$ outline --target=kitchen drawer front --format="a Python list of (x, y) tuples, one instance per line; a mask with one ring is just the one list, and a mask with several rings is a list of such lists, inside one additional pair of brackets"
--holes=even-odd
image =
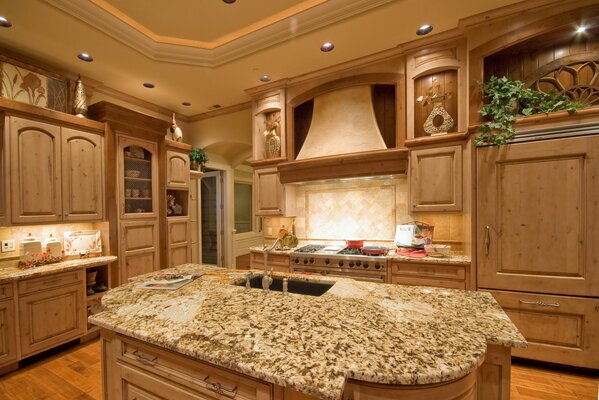
[(466, 289), (466, 282), (464, 281), (441, 279), (405, 276), (403, 275), (391, 275), (390, 283), (395, 284), (438, 287), (456, 289)]
[(435, 264), (417, 263), (405, 263), (391, 262), (391, 273), (394, 275), (401, 275), (415, 277), (446, 279), (464, 280), (466, 276), (465, 267), (460, 265)]
[(119, 361), (159, 376), (175, 384), (184, 386), (197, 392), (207, 399), (228, 398), (234, 398), (240, 400), (266, 400), (272, 398), (272, 385), (262, 382), (195, 360), (190, 359), (184, 356), (171, 353), (154, 346), (124, 337), (119, 336), (121, 345), (118, 357)]
[(41, 277), (20, 281), (18, 284), (18, 290), (21, 295), (38, 291), (43, 290), (51, 289), (80, 282), (83, 282), (83, 278), (84, 270), (76, 270), (63, 273), (59, 273)]
[(8, 299), (9, 298), (13, 297), (13, 283), (6, 283), (8, 284), (4, 284), (0, 285), (0, 300)]
[(514, 356), (587, 368), (599, 368), (599, 299), (500, 291), (490, 291), (509, 317), (528, 341), (528, 349), (513, 349)]
[[(290, 260), (290, 256), (286, 255), (276, 254), (268, 254), (268, 267), (272, 266), (275, 271), (289, 272)], [(264, 258), (263, 253), (250, 252), (250, 264), (251, 268), (261, 269), (264, 268)]]
[(120, 377), (119, 387), (122, 388), (122, 393), (118, 400), (146, 400), (169, 399), (183, 399), (188, 400), (216, 399), (217, 397), (213, 397), (203, 396), (187, 389), (158, 378), (145, 372), (126, 365), (119, 365)]

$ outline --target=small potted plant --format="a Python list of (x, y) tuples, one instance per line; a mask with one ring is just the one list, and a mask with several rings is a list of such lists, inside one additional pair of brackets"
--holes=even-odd
[(189, 154), (190, 160), (190, 168), (193, 170), (205, 172), (205, 165), (208, 160), (207, 156), (203, 149), (199, 148), (193, 148)]

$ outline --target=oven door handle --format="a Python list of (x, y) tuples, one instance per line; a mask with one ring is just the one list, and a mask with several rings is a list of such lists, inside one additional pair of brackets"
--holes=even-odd
[(327, 273), (327, 276), (344, 278), (357, 279), (362, 280), (360, 281), (365, 281), (377, 283), (383, 283), (385, 282), (385, 278), (381, 276), (380, 277), (376, 277), (360, 275), (348, 273), (349, 274), (343, 274)]

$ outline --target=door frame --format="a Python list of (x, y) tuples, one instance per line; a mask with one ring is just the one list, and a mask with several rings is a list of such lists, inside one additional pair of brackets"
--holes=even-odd
[[(217, 244), (217, 266), (225, 266), (226, 260), (224, 249), (225, 249), (225, 203), (224, 187), (225, 179), (223, 171), (219, 170), (215, 170), (213, 171), (204, 173), (198, 187), (198, 198), (203, 199), (201, 195), (202, 185), (202, 181), (207, 178), (215, 177), (216, 187), (216, 208), (217, 212), (216, 225), (217, 236), (216, 234)], [(202, 209), (201, 200), (198, 203), (199, 220), (200, 228), (200, 237), (202, 237), (201, 230), (203, 223), (201, 216), (202, 214)], [(202, 246), (202, 241), (198, 240), (199, 246)], [(203, 248), (200, 253), (203, 257), (204, 253)], [(201, 259), (199, 263), (203, 263)]]

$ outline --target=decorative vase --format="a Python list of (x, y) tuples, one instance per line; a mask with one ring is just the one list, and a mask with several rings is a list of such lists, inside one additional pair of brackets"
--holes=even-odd
[(190, 160), (190, 169), (192, 170), (199, 171), (200, 169), (200, 165), (198, 161), (196, 160)]
[(73, 109), (76, 116), (83, 118), (87, 117), (87, 98), (85, 88), (79, 76), (76, 82), (75, 91), (73, 101)]
[(279, 157), (281, 148), (280, 138), (276, 134), (274, 129), (267, 133), (265, 140), (265, 150), (266, 158), (272, 158)]

